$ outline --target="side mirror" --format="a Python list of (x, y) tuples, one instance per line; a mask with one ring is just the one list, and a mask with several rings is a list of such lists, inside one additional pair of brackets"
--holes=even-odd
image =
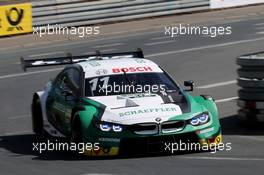
[(184, 91), (193, 91), (194, 87), (194, 81), (190, 80), (188, 81), (184, 81), (184, 85), (185, 87), (189, 87), (191, 89), (187, 89)]

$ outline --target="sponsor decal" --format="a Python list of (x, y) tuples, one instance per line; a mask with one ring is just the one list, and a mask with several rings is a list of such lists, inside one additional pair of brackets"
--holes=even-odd
[(98, 140), (102, 142), (120, 142), (120, 139), (116, 138), (99, 138)]
[(124, 72), (128, 73), (137, 72), (151, 72), (154, 70), (150, 67), (129, 67), (127, 68), (113, 68), (112, 71), (114, 73), (120, 73)]
[(141, 94), (123, 94), (117, 97), (121, 97), (120, 98), (123, 99), (122, 97), (135, 98), (141, 98), (150, 97), (154, 97), (157, 95), (153, 94), (143, 94), (139, 93)]
[(105, 75), (109, 72), (105, 69), (99, 69), (97, 70), (96, 70), (95, 74), (98, 75)]
[(197, 131), (197, 134), (204, 134), (209, 132), (214, 131), (214, 127), (210, 127), (212, 128), (209, 128), (202, 130)]
[(142, 59), (136, 59), (136, 62), (139, 63), (146, 63), (146, 61)]
[(97, 62), (95, 61), (90, 61), (89, 64), (94, 67), (99, 66), (101, 65)]
[(141, 114), (152, 113), (160, 113), (164, 112), (175, 111), (176, 113), (177, 109), (175, 108), (171, 108), (167, 107), (169, 108), (157, 108), (141, 109), (128, 111), (124, 112), (120, 112), (118, 115), (121, 117), (135, 115)]
[(3, 36), (16, 34), (27, 33), (32, 32), (32, 8), (30, 3), (26, 3), (24, 4), (16, 4), (12, 5), (0, 6), (0, 36)]

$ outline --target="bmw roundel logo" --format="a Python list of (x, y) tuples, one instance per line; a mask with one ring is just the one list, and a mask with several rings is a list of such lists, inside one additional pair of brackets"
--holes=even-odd
[(156, 118), (155, 121), (159, 122), (163, 119), (160, 118)]

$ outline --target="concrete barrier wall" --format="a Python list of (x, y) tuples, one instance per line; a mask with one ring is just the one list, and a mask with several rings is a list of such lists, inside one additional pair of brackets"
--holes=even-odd
[(75, 26), (88, 25), (100, 23), (115, 22), (136, 19), (148, 17), (152, 17), (168, 15), (187, 12), (191, 12), (205, 10), (209, 10), (210, 4), (210, 0), (141, 0), (111, 0), (95, 1), (67, 0), (53, 0), (51, 1), (47, 1), (33, 2), (33, 26), (53, 25), (58, 24), (62, 26)]
[(233, 7), (247, 5), (253, 4), (264, 3), (264, 0), (210, 0), (210, 7), (211, 9), (224, 8)]

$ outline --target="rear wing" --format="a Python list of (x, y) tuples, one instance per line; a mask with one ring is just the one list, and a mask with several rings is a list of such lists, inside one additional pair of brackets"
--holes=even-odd
[(26, 60), (22, 57), (20, 58), (21, 62), (22, 69), (25, 71), (29, 68), (37, 67), (52, 66), (64, 65), (87, 61), (92, 60), (101, 60), (108, 59), (127, 58), (144, 58), (144, 55), (142, 49), (138, 48), (136, 51), (132, 52), (128, 52), (110, 53), (100, 53), (100, 51), (95, 51), (97, 52), (93, 55), (85, 55), (73, 56), (72, 54), (68, 53), (66, 57), (43, 58), (41, 59), (28, 59)]

